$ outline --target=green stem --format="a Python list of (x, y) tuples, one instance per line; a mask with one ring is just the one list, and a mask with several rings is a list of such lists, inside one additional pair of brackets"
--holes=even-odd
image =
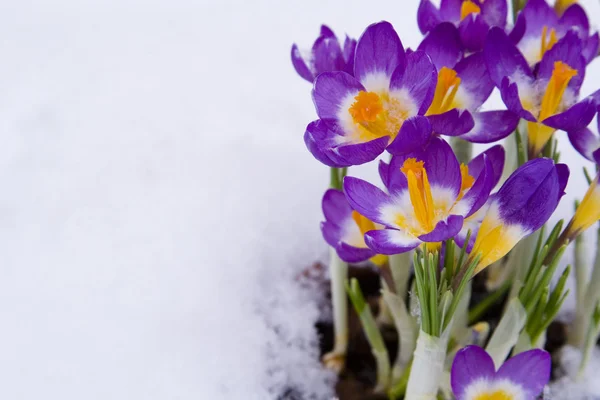
[(462, 139), (458, 137), (451, 137), (450, 142), (451, 146), (455, 153), (459, 162), (466, 164), (471, 161), (472, 153), (472, 147), (473, 147), (472, 143)]

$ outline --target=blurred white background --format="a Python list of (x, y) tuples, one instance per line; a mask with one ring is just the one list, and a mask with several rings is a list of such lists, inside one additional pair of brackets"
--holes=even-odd
[[(393, 23), (406, 47), (416, 47), (421, 37), (416, 24), (417, 0), (273, 1), (27, 1), (0, 1), (0, 372), (0, 399), (269, 399), (285, 387), (299, 385), (324, 397), (328, 390), (315, 355), (312, 321), (317, 314), (316, 305), (294, 285), (294, 275), (325, 253), (319, 229), (321, 195), (328, 182), (328, 169), (313, 160), (301, 140), (306, 124), (315, 118), (309, 84), (296, 76), (289, 59), (291, 43), (310, 48), (322, 22), (329, 24), (341, 38), (345, 32), (356, 38), (369, 23), (385, 19)], [(599, 63), (594, 61), (583, 95), (600, 86)], [(583, 180), (578, 168), (569, 187), (569, 201), (583, 193)], [(600, 5), (592, 0), (583, 2), (598, 23)], [(565, 139), (565, 159), (578, 160)], [(355, 173), (376, 177), (373, 165)]]

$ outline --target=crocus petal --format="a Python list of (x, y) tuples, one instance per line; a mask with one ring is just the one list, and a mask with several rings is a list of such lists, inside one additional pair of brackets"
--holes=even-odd
[(459, 233), (462, 227), (463, 223), (463, 217), (459, 215), (449, 215), (446, 221), (439, 221), (431, 232), (419, 236), (419, 240), (426, 242), (441, 242), (453, 237)]
[(367, 247), (355, 247), (348, 244), (344, 242), (339, 242), (335, 248), (337, 252), (339, 257), (344, 261), (350, 263), (357, 263), (365, 261), (376, 255), (374, 251)]
[(386, 185), (390, 194), (396, 194), (404, 192), (408, 186), (408, 182), (405, 174), (400, 170), (403, 164), (406, 159), (410, 154), (406, 155), (400, 156), (393, 156), (388, 167), (387, 180), (388, 184)]
[(500, 91), (502, 99), (505, 104), (509, 110), (517, 115), (521, 118), (525, 119), (532, 122), (536, 122), (538, 120), (528, 110), (524, 109), (519, 96), (519, 88), (517, 82), (510, 82), (510, 78), (505, 77), (502, 82), (500, 87)]
[(314, 79), (314, 76), (310, 69), (303, 58), (299, 49), (297, 45), (293, 44), (291, 51), (291, 57), (292, 63), (297, 73), (304, 79), (312, 83)]
[(325, 122), (321, 120), (317, 120), (310, 123), (307, 127), (304, 136), (305, 143), (308, 149), (315, 158), (324, 164), (333, 167), (343, 167), (337, 161), (338, 158), (333, 150), (337, 142), (336, 141), (337, 134), (332, 130), (330, 130)]
[(566, 9), (560, 18), (558, 24), (560, 28), (558, 32), (559, 34), (564, 35), (568, 30), (575, 29), (579, 33), (580, 37), (584, 35), (588, 36), (590, 27), (586, 12), (584, 10), (579, 4), (573, 4)]
[(595, 102), (590, 97), (574, 105), (565, 111), (561, 113), (552, 116), (542, 121), (544, 125), (546, 125), (556, 129), (567, 131), (574, 131), (582, 129), (589, 125), (593, 118), (596, 111)]
[(369, 26), (359, 39), (356, 47), (354, 68), (357, 79), (370, 89), (369, 84), (374, 80), (389, 79), (396, 68), (405, 66), (405, 52), (399, 37), (390, 23), (383, 21)]
[(459, 92), (464, 90), (469, 98), (467, 99), (468, 107), (462, 107), (473, 110), (479, 107), (485, 102), (492, 92), (494, 88), (494, 84), (491, 79), (488, 72), (483, 53), (479, 52), (471, 55), (462, 60), (456, 65), (455, 69), (461, 80)]
[(340, 45), (336, 37), (334, 36), (325, 36), (321, 35), (315, 42), (312, 49), (314, 64), (314, 68), (317, 75), (324, 72), (339, 71), (344, 71), (345, 63)]
[(321, 74), (315, 79), (312, 93), (317, 113), (321, 119), (326, 119), (337, 120), (341, 105), (346, 101), (349, 96), (355, 97), (359, 91), (364, 91), (365, 89), (354, 77), (344, 72), (327, 72)]
[(444, 67), (453, 69), (456, 64), (462, 57), (463, 52), (458, 31), (452, 23), (448, 22), (443, 22), (432, 29), (419, 45), (418, 50), (423, 51), (429, 55), (433, 63), (438, 70)]
[(453, 109), (441, 114), (427, 116), (434, 132), (442, 135), (453, 136), (458, 136), (466, 133), (473, 129), (475, 123), (471, 114), (468, 110), (463, 110)]
[(320, 30), (320, 36), (327, 37), (331, 37), (335, 38), (336, 37), (335, 34), (331, 28), (324, 24), (322, 24)]
[(565, 164), (556, 164), (556, 169), (558, 177), (558, 184), (559, 188), (558, 193), (559, 199), (558, 199), (560, 202), (560, 198), (565, 194), (565, 189), (568, 182), (568, 180), (570, 173), (568, 166)]
[(365, 241), (369, 247), (378, 254), (390, 255), (403, 253), (413, 249), (422, 243), (420, 240), (402, 231), (393, 229), (384, 229), (380, 230), (369, 231), (365, 235)]
[(540, 36), (544, 26), (547, 26), (551, 28), (558, 25), (558, 17), (554, 9), (549, 6), (545, 0), (529, 0), (521, 12), (526, 20), (526, 29), (525, 36), (529, 36), (533, 35)]
[(325, 221), (320, 224), (322, 234), (325, 240), (328, 244), (334, 248), (336, 248), (340, 242), (340, 240), (343, 235), (343, 227), (339, 226), (327, 221)]
[(491, 162), (484, 153), (483, 158), (483, 170), (478, 175), (472, 186), (454, 206), (451, 212), (464, 216), (465, 218), (470, 216), (478, 210), (485, 204), (494, 185), (494, 171)]
[(551, 363), (551, 357), (546, 351), (539, 349), (534, 349), (516, 355), (508, 360), (501, 366), (496, 375), (496, 380), (506, 379), (521, 386), (527, 392), (527, 398), (536, 398), (541, 392), (550, 379)]
[(406, 68), (398, 68), (393, 74), (389, 85), (391, 91), (406, 91), (414, 103), (419, 106), (418, 114), (424, 114), (432, 102), (437, 81), (437, 72), (429, 56), (425, 53), (421, 51), (416, 51), (407, 55), (406, 60)]
[(537, 80), (549, 80), (552, 75), (556, 61), (561, 61), (577, 71), (577, 75), (573, 76), (567, 86), (576, 93), (578, 93), (585, 76), (585, 60), (582, 54), (583, 47), (582, 42), (575, 31), (570, 31), (549, 50), (543, 56), (538, 69)]
[(493, 186), (496, 186), (502, 176), (505, 159), (505, 151), (502, 145), (495, 145), (480, 154), (468, 163), (469, 175), (477, 179), (485, 166), (484, 157), (488, 159), (492, 167), (493, 173), (493, 181), (492, 179)]
[(482, 50), (485, 44), (485, 39), (490, 27), (482, 15), (471, 14), (461, 21), (458, 27), (459, 33), (463, 46), (470, 51), (478, 51)]
[(388, 135), (368, 142), (353, 144), (343, 145), (331, 150), (337, 153), (336, 161), (338, 165), (346, 166), (361, 165), (372, 161), (383, 153), (389, 141)]
[(417, 20), (419, 28), (422, 34), (426, 34), (428, 32), (440, 23), (440, 17), (438, 9), (432, 4), (430, 0), (421, 0), (418, 10), (417, 15)]
[(326, 220), (336, 225), (341, 226), (350, 218), (351, 218), (352, 210), (344, 194), (341, 190), (332, 189), (328, 189), (325, 193), (322, 200), (322, 209)]
[(600, 139), (597, 135), (593, 134), (591, 130), (587, 128), (585, 128), (575, 131), (568, 131), (568, 136), (571, 143), (576, 150), (587, 159), (594, 162), (593, 154), (596, 150), (600, 148)]
[(513, 132), (516, 128), (520, 119), (518, 115), (508, 110), (500, 110), (496, 111), (476, 112), (472, 114), (475, 123), (473, 129), (460, 137), (465, 140), (475, 143), (490, 143), (495, 142), (506, 137)]
[(348, 176), (344, 178), (343, 186), (345, 195), (351, 207), (362, 215), (374, 222), (377, 222), (388, 226), (392, 221), (387, 221), (383, 220), (380, 210), (384, 206), (393, 202), (388, 195), (380, 189), (373, 185), (361, 179)]
[(390, 165), (384, 161), (380, 159), (378, 166), (378, 171), (381, 179), (385, 187), (389, 189), (389, 169)]
[(587, 38), (584, 42), (584, 47), (582, 51), (582, 54), (587, 64), (589, 64), (594, 58), (598, 56), (600, 41), (600, 37), (598, 32), (597, 32)]
[(424, 167), (427, 171), (428, 179), (432, 189), (437, 188), (448, 189), (453, 196), (455, 200), (459, 193), (462, 181), (460, 169), (460, 165), (456, 157), (449, 144), (439, 137), (434, 137), (431, 141), (427, 148), (419, 154), (415, 154), (415, 159), (424, 161)]
[(481, 2), (481, 14), (487, 23), (491, 26), (496, 26), (504, 28), (506, 24), (508, 12), (508, 5), (506, 0), (486, 0)]
[(423, 147), (430, 140), (432, 133), (432, 128), (428, 118), (421, 116), (415, 116), (406, 120), (403, 124), (398, 134), (392, 143), (388, 146), (387, 150), (392, 154), (407, 154)]
[(466, 392), (470, 385), (481, 380), (492, 380), (494, 376), (495, 372), (494, 362), (487, 352), (480, 347), (470, 345), (458, 351), (454, 359), (451, 370), (451, 381), (452, 391), (458, 400), (463, 400)]
[(354, 73), (354, 63), (355, 53), (357, 41), (346, 36), (344, 43), (343, 51), (343, 55), (346, 65), (344, 71), (351, 75), (355, 74)]
[(463, 0), (441, 0), (440, 5), (440, 15), (444, 21), (456, 22), (460, 20), (461, 12), (461, 8)]
[(496, 86), (500, 87), (505, 77), (511, 77), (516, 73), (524, 75), (531, 78), (533, 77), (531, 70), (527, 62), (519, 50), (502, 29), (495, 27), (488, 32), (484, 49), (484, 54), (490, 77)]

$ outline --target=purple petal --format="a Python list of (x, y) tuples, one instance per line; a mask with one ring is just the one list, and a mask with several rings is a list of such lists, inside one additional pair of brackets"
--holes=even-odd
[(558, 23), (558, 17), (554, 9), (547, 4), (545, 0), (528, 0), (521, 13), (526, 20), (526, 27), (525, 36), (529, 36), (533, 35), (537, 36), (541, 35), (544, 25), (549, 29), (557, 27)]
[(564, 35), (568, 30), (575, 29), (579, 33), (580, 37), (587, 37), (589, 33), (589, 21), (586, 13), (582, 7), (578, 4), (573, 4), (565, 10), (558, 23), (560, 29), (558, 31), (559, 34)]
[(355, 75), (359, 81), (363, 82), (370, 74), (383, 74), (389, 78), (397, 67), (405, 65), (405, 52), (399, 37), (390, 23), (384, 21), (369, 26), (358, 40), (355, 56)]
[(411, 154), (400, 156), (393, 156), (388, 167), (388, 182), (387, 187), (390, 194), (394, 194), (403, 192), (408, 186), (407, 179), (405, 175), (401, 170), (403, 164), (407, 157), (411, 155)]
[(466, 110), (459, 111), (458, 109), (453, 109), (441, 114), (427, 116), (434, 132), (443, 135), (454, 136), (458, 136), (470, 131), (474, 126), (474, 121), (470, 112)]
[(565, 193), (564, 191), (568, 182), (569, 176), (570, 176), (570, 172), (568, 166), (565, 164), (556, 164), (556, 168), (558, 176), (559, 186), (559, 200)]
[(453, 69), (456, 64), (462, 57), (462, 48), (458, 31), (452, 23), (448, 22), (442, 22), (430, 31), (428, 35), (422, 41), (417, 50), (424, 51), (431, 59), (436, 68), (439, 70), (444, 67)]
[(499, 110), (497, 111), (490, 111), (473, 113), (473, 118), (475, 122), (474, 128), (469, 132), (460, 136), (463, 139), (475, 143), (490, 143), (495, 142), (506, 137), (513, 132), (516, 128), (520, 119), (518, 115), (510, 111)]
[(444, 21), (456, 22), (460, 21), (461, 12), (461, 8), (463, 0), (441, 0), (440, 7), (440, 15)]
[(378, 171), (381, 179), (385, 187), (389, 189), (389, 172), (390, 165), (384, 161), (380, 159), (378, 166)]
[(451, 381), (452, 391), (458, 400), (463, 400), (467, 390), (470, 385), (480, 380), (491, 380), (494, 378), (495, 370), (494, 364), (492, 359), (485, 350), (480, 347), (470, 345), (458, 351), (454, 359), (451, 370)]
[(315, 42), (312, 49), (315, 74), (317, 75), (324, 72), (343, 71), (345, 66), (345, 63), (340, 45), (336, 37), (334, 36), (320, 36)]
[(529, 77), (533, 77), (532, 73), (526, 60), (518, 49), (501, 28), (492, 28), (488, 33), (484, 49), (484, 54), (490, 77), (496, 86), (500, 87), (504, 78), (511, 77), (517, 72)]
[(428, 55), (421, 51), (416, 51), (407, 55), (406, 60), (406, 69), (398, 68), (393, 74), (390, 81), (390, 90), (406, 90), (415, 104), (419, 106), (418, 114), (424, 114), (429, 107), (433, 99), (437, 82), (437, 72)]
[(320, 30), (320, 36), (328, 37), (332, 37), (334, 38), (336, 37), (335, 34), (327, 25), (323, 24), (322, 23)]
[(520, 385), (527, 393), (526, 398), (536, 398), (541, 392), (550, 379), (551, 365), (551, 357), (546, 351), (539, 349), (534, 349), (519, 354), (509, 359), (501, 366), (496, 375), (496, 379), (507, 379), (516, 384)]
[(321, 119), (327, 119), (336, 120), (341, 105), (348, 96), (353, 96), (357, 95), (359, 91), (365, 91), (364, 87), (352, 76), (344, 72), (327, 72), (317, 76), (314, 82), (314, 87), (312, 93), (317, 113)]
[(302, 57), (297, 45), (293, 44), (291, 51), (291, 57), (292, 63), (297, 73), (304, 79), (312, 83), (314, 79), (314, 76), (310, 69), (307, 65), (305, 61)]
[(515, 24), (509, 35), (508, 35), (511, 41), (516, 44), (522, 39), (526, 29), (526, 21), (525, 16), (521, 13), (519, 13)]
[(494, 180), (494, 170), (491, 162), (484, 153), (483, 156), (483, 170), (477, 175), (470, 175), (477, 178), (476, 179), (472, 186), (457, 203), (453, 208), (452, 211), (465, 217), (466, 218), (470, 216), (480, 209), (486, 202), (491, 191), (495, 185)]
[(596, 107), (593, 99), (589, 98), (574, 105), (565, 111), (561, 113), (552, 116), (542, 121), (544, 125), (546, 125), (556, 129), (567, 131), (574, 131), (582, 129), (589, 125), (593, 118), (596, 111)]
[(383, 221), (380, 212), (381, 207), (391, 202), (390, 197), (380, 189), (373, 185), (363, 180), (353, 177), (344, 177), (343, 187), (345, 195), (351, 207), (362, 215), (374, 222), (388, 225), (391, 221)]
[(596, 33), (588, 37), (584, 42), (584, 47), (582, 53), (587, 65), (592, 61), (592, 60), (598, 56), (600, 41), (600, 37), (597, 31)]
[(514, 113), (521, 118), (525, 119), (532, 122), (536, 122), (537, 120), (531, 113), (530, 111), (524, 109), (521, 102), (519, 95), (519, 91), (518, 86), (516, 82), (510, 82), (510, 78), (505, 77), (501, 84), (500, 89), (501, 96), (503, 101), (509, 110)]
[(505, 151), (502, 145), (495, 145), (480, 154), (468, 163), (469, 175), (477, 179), (485, 167), (484, 158), (485, 156), (489, 160), (493, 171), (493, 179), (492, 183), (495, 187), (502, 176), (505, 159)]
[(574, 31), (570, 31), (549, 50), (544, 55), (540, 63), (537, 75), (537, 79), (542, 80), (549, 80), (554, 69), (555, 62), (561, 61), (579, 72), (569, 82), (568, 87), (572, 90), (578, 93), (585, 76), (585, 60), (582, 54), (583, 49), (581, 40)]
[(403, 124), (398, 134), (392, 143), (388, 146), (387, 150), (392, 154), (406, 154), (412, 152), (425, 146), (431, 137), (432, 133), (432, 128), (428, 118), (421, 116), (415, 116), (406, 120)]
[(426, 149), (419, 154), (415, 154), (417, 159), (424, 161), (424, 167), (427, 173), (428, 179), (431, 187), (449, 188), (456, 198), (460, 190), (462, 181), (460, 169), (460, 165), (449, 144), (439, 137), (434, 137)]
[(462, 60), (456, 65), (455, 69), (461, 80), (460, 86), (466, 90), (470, 96), (469, 110), (473, 110), (479, 107), (485, 102), (492, 92), (494, 88), (494, 84), (491, 79), (488, 72), (483, 52), (479, 52), (471, 55)]
[(438, 9), (428, 0), (421, 0), (418, 10), (417, 15), (417, 20), (419, 28), (422, 34), (426, 34), (428, 32), (441, 22), (441, 21)]
[(461, 21), (458, 28), (461, 41), (465, 48), (471, 51), (478, 51), (482, 50), (485, 44), (485, 39), (490, 27), (482, 15), (476, 14), (471, 14)]
[(430, 232), (426, 234), (419, 236), (419, 239), (424, 242), (441, 242), (453, 237), (460, 232), (463, 224), (463, 217), (458, 215), (449, 215), (446, 221), (439, 221), (434, 229)]
[(413, 249), (422, 243), (420, 240), (402, 231), (391, 229), (383, 229), (370, 231), (365, 234), (365, 241), (369, 247), (378, 254), (390, 255), (403, 253)]
[(348, 244), (344, 242), (339, 242), (335, 248), (337, 252), (339, 257), (344, 261), (348, 263), (357, 263), (365, 261), (376, 255), (374, 251), (367, 247), (355, 247)]
[(480, 2), (481, 10), (481, 14), (487, 23), (491, 26), (497, 26), (503, 28), (506, 26), (508, 11), (508, 6), (506, 0), (486, 0)]
[(312, 122), (307, 126), (304, 137), (305, 144), (313, 156), (324, 164), (333, 167), (342, 167), (343, 165), (339, 164), (337, 155), (332, 150), (335, 146), (337, 134), (332, 130), (330, 130), (325, 122), (321, 120), (317, 120)]
[(352, 209), (345, 196), (341, 190), (332, 189), (328, 189), (325, 193), (322, 200), (322, 208), (326, 221), (338, 226), (343, 226), (349, 218), (352, 218)]
[(560, 196), (560, 184), (556, 168), (552, 160), (545, 158), (539, 158), (530, 161), (518, 168), (508, 179), (497, 193), (500, 217), (504, 223), (521, 225), (528, 232), (532, 232), (540, 228), (548, 219), (557, 207)]
[(330, 222), (325, 221), (320, 224), (322, 234), (326, 242), (331, 246), (335, 248), (338, 246), (343, 235), (343, 228)]
[(590, 161), (594, 161), (593, 154), (600, 146), (600, 139), (597, 135), (593, 134), (591, 130), (587, 128), (585, 128), (575, 131), (568, 131), (568, 136), (571, 143), (576, 150), (583, 156)]
[(343, 51), (343, 55), (346, 65), (344, 71), (351, 75), (355, 74), (354, 73), (354, 63), (355, 53), (357, 41), (346, 36), (344, 43)]
[(372, 161), (383, 153), (389, 141), (388, 135), (368, 142), (354, 144), (342, 145), (332, 150), (337, 154), (336, 161), (339, 165), (348, 166), (357, 165), (361, 165)]

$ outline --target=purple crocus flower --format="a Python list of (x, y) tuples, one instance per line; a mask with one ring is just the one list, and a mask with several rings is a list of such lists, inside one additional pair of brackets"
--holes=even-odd
[(463, 139), (478, 143), (490, 143), (501, 139), (513, 132), (520, 118), (513, 112), (506, 110), (479, 112), (478, 110), (491, 94), (495, 85), (489, 75), (482, 51), (463, 58), (463, 50), (460, 40), (458, 29), (452, 24), (444, 21), (433, 28), (417, 49), (423, 51), (429, 55), (438, 71), (437, 85), (433, 100), (426, 114), (430, 119), (436, 133), (454, 136), (459, 136)]
[(485, 350), (478, 346), (470, 345), (458, 351), (454, 359), (451, 371), (451, 384), (453, 392), (457, 400), (494, 399), (505, 399), (534, 400), (543, 390), (550, 378), (551, 366), (551, 357), (546, 351), (539, 349), (534, 349), (520, 353), (509, 359), (496, 371), (492, 358)]
[(585, 61), (582, 55), (582, 43), (576, 33), (570, 31), (550, 49), (544, 55), (539, 65), (534, 72), (518, 49), (500, 28), (492, 28), (487, 37), (484, 53), (491, 79), (500, 90), (502, 98), (508, 109), (527, 121), (527, 128), (529, 152), (529, 158), (534, 158), (539, 154), (556, 130), (577, 131), (588, 125), (593, 117), (596, 108), (592, 98), (588, 98), (576, 104), (576, 100), (585, 74)]
[[(593, 161), (600, 165), (600, 137), (594, 133), (587, 127), (586, 127), (579, 130), (567, 132), (570, 142), (577, 151), (588, 160)], [(598, 131), (600, 134), (600, 115), (598, 115), (597, 121), (598, 125)], [(600, 112), (600, 107), (598, 107), (599, 114)]]
[(479, 272), (508, 253), (521, 239), (537, 230), (547, 221), (554, 211), (563, 195), (569, 174), (568, 167), (564, 164), (555, 164), (550, 158), (538, 158), (525, 163), (512, 174), (493, 197), (489, 205), (478, 231), (471, 255), (471, 260), (480, 254), (481, 258), (476, 268), (475, 273)]
[(325, 192), (322, 202), (322, 208), (326, 220), (321, 223), (321, 227), (322, 233), (327, 243), (337, 251), (339, 257), (345, 262), (354, 263), (362, 262), (370, 259), (375, 265), (382, 265), (388, 258), (377, 254), (366, 246), (364, 239), (364, 234), (368, 231), (383, 227), (372, 222), (352, 209), (342, 191), (334, 189), (330, 189)]
[[(519, 13), (515, 27), (511, 33), (511, 38), (518, 46), (531, 68), (541, 61), (545, 53), (570, 31), (576, 33), (582, 42), (581, 52), (587, 65), (598, 55), (599, 36), (597, 32), (590, 36), (589, 20), (584, 10), (579, 4), (571, 4), (560, 13), (549, 5), (545, 0), (528, 0), (523, 10)], [(559, 11), (565, 6), (557, 3)]]
[(384, 225), (385, 229), (370, 231), (365, 234), (365, 241), (372, 250), (380, 254), (396, 254), (408, 251), (425, 242), (436, 244), (456, 235), (461, 229), (464, 219), (477, 211), (485, 202), (491, 190), (494, 177), (492, 165), (486, 156), (483, 170), (476, 179), (468, 174), (468, 170), (461, 167), (450, 147), (442, 138), (434, 136), (424, 148), (393, 158), (389, 167), (381, 169), (389, 194), (369, 183), (358, 178), (348, 177), (344, 178), (344, 191), (352, 208), (373, 221)]
[[(353, 76), (345, 72), (328, 72), (320, 74), (314, 81), (313, 98), (319, 120), (309, 123), (304, 137), (307, 147), (318, 160), (332, 167), (339, 167), (362, 164), (373, 160), (389, 146), (406, 147), (411, 140), (415, 116), (424, 115), (432, 101), (436, 83), (436, 71), (429, 57), (420, 50), (407, 55), (397, 34), (389, 22), (381, 22), (369, 26), (360, 38), (356, 48)], [(405, 121), (413, 121), (408, 125)]]
[(317, 75), (324, 72), (339, 71), (343, 71), (353, 74), (354, 53), (357, 41), (346, 36), (344, 43), (343, 48), (332, 30), (325, 25), (322, 24), (320, 34), (310, 51), (302, 52), (296, 44), (292, 44), (291, 57), (293, 65), (299, 75), (306, 80), (312, 83)]
[(491, 27), (499, 27), (503, 30), (506, 26), (508, 6), (506, 0), (442, 0), (439, 9), (434, 6), (430, 0), (421, 0), (417, 16), (419, 28), (424, 35), (443, 22), (450, 22), (458, 28), (462, 44), (468, 51), (477, 51), (482, 49), (484, 44), (486, 34)]

